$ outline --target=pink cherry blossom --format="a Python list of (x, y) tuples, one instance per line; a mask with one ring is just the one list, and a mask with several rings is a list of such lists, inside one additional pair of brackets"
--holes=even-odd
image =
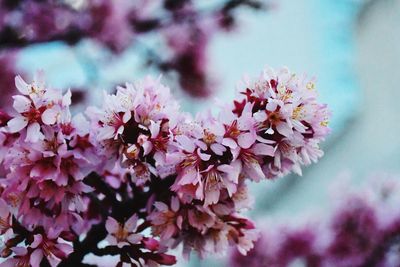
[(142, 239), (142, 235), (135, 233), (137, 226), (138, 217), (134, 214), (127, 220), (122, 224), (117, 221), (112, 217), (108, 217), (105, 225), (108, 232), (107, 240), (110, 245), (115, 245), (121, 248), (126, 245), (139, 243)]
[(151, 213), (148, 218), (153, 224), (152, 229), (153, 233), (157, 236), (160, 236), (162, 240), (167, 240), (175, 236), (179, 231), (182, 227), (183, 220), (183, 216), (179, 214), (180, 206), (179, 199), (174, 196), (171, 200), (170, 206), (162, 202), (158, 202), (154, 203), (156, 210)]

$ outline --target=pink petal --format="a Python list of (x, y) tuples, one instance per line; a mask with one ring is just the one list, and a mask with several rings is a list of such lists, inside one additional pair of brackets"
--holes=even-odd
[(27, 254), (28, 252), (26, 247), (16, 247), (12, 248), (12, 251), (18, 256), (22, 256)]
[(10, 214), (8, 205), (6, 203), (3, 199), (0, 199), (0, 218), (4, 218), (8, 217), (9, 213)]
[(271, 101), (267, 103), (266, 108), (268, 111), (275, 111), (277, 107), (278, 106), (276, 102), (273, 102)]
[(43, 254), (42, 250), (38, 249), (37, 249), (31, 254), (30, 259), (30, 263), (32, 267), (39, 267), (41, 262), (43, 258)]
[(136, 244), (140, 242), (143, 238), (143, 236), (139, 234), (132, 234), (128, 236), (127, 240), (132, 244)]
[(51, 227), (48, 232), (47, 237), (51, 239), (57, 239), (55, 238), (59, 237), (60, 233), (62, 232), (62, 228), (56, 227), (58, 228), (55, 228)]
[(34, 240), (32, 244), (31, 245), (32, 248), (34, 248), (38, 247), (41, 243), (43, 239), (42, 235), (41, 234), (38, 234), (34, 235)]
[(152, 139), (153, 138), (157, 137), (160, 131), (160, 122), (155, 123), (154, 121), (151, 121), (150, 127), (149, 127), (151, 135)]
[(179, 179), (179, 184), (182, 185), (191, 184), (195, 184), (197, 183), (197, 179), (198, 173), (196, 169), (194, 168), (190, 168), (184, 170), (180, 180)]
[(55, 257), (50, 257), (52, 256), (48, 257), (47, 258), (49, 262), (51, 267), (57, 267), (61, 261), (61, 260)]
[(98, 132), (97, 138), (101, 141), (102, 140), (110, 139), (114, 137), (115, 132), (115, 128), (111, 126), (106, 125), (102, 127), (101, 127)]
[(276, 127), (277, 131), (281, 134), (287, 137), (289, 137), (293, 134), (293, 130), (292, 129), (287, 123), (283, 122), (281, 123), (279, 123)]
[(53, 107), (53, 108), (48, 109), (44, 111), (41, 117), (42, 120), (44, 124), (48, 125), (52, 125), (56, 123), (59, 113), (57, 108)]
[(66, 255), (64, 256), (67, 256), (73, 252), (73, 247), (71, 245), (64, 243), (58, 243), (60, 244), (56, 244), (56, 247)]
[(152, 142), (148, 141), (145, 141), (142, 146), (143, 150), (144, 150), (143, 153), (145, 155), (147, 155), (152, 151), (153, 147), (153, 146)]
[(126, 231), (131, 232), (135, 231), (137, 225), (138, 217), (135, 213), (134, 215), (133, 215), (125, 222), (124, 227)]
[(161, 202), (155, 202), (154, 205), (157, 209), (157, 210), (162, 211), (167, 211), (169, 209), (167, 205), (165, 203)]
[(171, 207), (172, 211), (176, 212), (178, 211), (180, 207), (180, 203), (178, 198), (176, 197), (172, 197), (171, 202)]
[(254, 117), (257, 122), (264, 122), (268, 118), (266, 113), (263, 109), (263, 111), (260, 111), (254, 114)]
[(256, 140), (256, 135), (253, 133), (244, 133), (240, 135), (239, 134), (238, 141), (239, 146), (245, 149), (249, 148), (253, 145)]
[(174, 225), (170, 224), (169, 225), (168, 224), (166, 228), (161, 234), (161, 238), (164, 240), (166, 240), (170, 238), (174, 235), (176, 231), (176, 227)]
[(260, 143), (256, 143), (251, 149), (252, 152), (256, 155), (274, 156), (274, 147), (266, 144)]
[(7, 122), (8, 129), (11, 133), (15, 133), (20, 131), (27, 126), (28, 122), (29, 121), (25, 118), (21, 116), (14, 118)]
[(231, 148), (234, 149), (237, 147), (237, 143), (231, 138), (224, 138), (222, 142), (222, 144)]
[(108, 233), (116, 233), (118, 230), (120, 226), (120, 224), (113, 218), (109, 216), (107, 219), (106, 224), (106, 229)]
[(130, 111), (126, 111), (128, 112), (125, 112), (122, 119), (123, 123), (126, 123), (131, 119), (132, 115)]
[(70, 89), (68, 89), (68, 90), (64, 96), (63, 95), (62, 102), (62, 106), (66, 107), (71, 105), (71, 100), (72, 94)]
[(180, 136), (176, 136), (175, 138), (177, 141), (182, 147), (185, 151), (190, 152), (194, 152), (195, 148), (196, 148), (194, 142), (188, 137), (184, 135), (178, 135)]
[(230, 125), (236, 118), (236, 116), (228, 109), (223, 109), (219, 115), (219, 121), (226, 125)]
[(32, 104), (31, 100), (24, 96), (18, 95), (14, 96), (13, 97), (14, 101), (13, 104), (13, 108), (19, 113), (27, 112), (31, 108)]
[(210, 190), (209, 189), (206, 193), (205, 191), (205, 196), (204, 205), (208, 206), (209, 205), (218, 203), (220, 195), (220, 190), (218, 188), (214, 188)]
[(244, 168), (245, 171), (249, 178), (256, 182), (259, 182), (260, 180), (265, 178), (265, 175), (262, 170), (261, 167), (258, 162), (253, 162), (253, 163), (245, 165)]
[(10, 258), (5, 261), (1, 263), (0, 262), (0, 267), (13, 267), (17, 266), (18, 263), (18, 259), (14, 258)]
[(23, 95), (28, 95), (29, 93), (29, 85), (24, 81), (20, 75), (19, 75), (15, 77), (15, 83), (16, 87), (20, 93), (25, 94)]
[(108, 236), (107, 234), (106, 241), (110, 244), (108, 245), (112, 245), (113, 246), (118, 244), (117, 240), (114, 236), (109, 234)]
[(220, 124), (218, 123), (213, 125), (211, 131), (218, 136), (220, 136), (224, 135), (225, 131), (225, 128), (223, 124)]
[(30, 124), (27, 129), (27, 135), (25, 141), (33, 143), (37, 142), (39, 140), (44, 138), (44, 135), (40, 132), (41, 128), (39, 124), (40, 123), (35, 122), (35, 123)]
[(202, 160), (204, 161), (208, 161), (211, 157), (211, 155), (204, 153), (201, 152), (199, 148), (197, 151), (197, 153)]
[(210, 146), (210, 147), (212, 151), (216, 154), (220, 156), (222, 156), (225, 151), (226, 151), (226, 147), (225, 147), (222, 145), (218, 143), (215, 143)]

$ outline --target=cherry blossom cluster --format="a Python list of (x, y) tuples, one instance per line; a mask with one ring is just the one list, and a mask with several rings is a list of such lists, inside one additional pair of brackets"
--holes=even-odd
[(246, 182), (277, 178), (292, 172), (301, 173), (301, 166), (314, 162), (323, 155), (318, 146), (328, 133), (327, 120), (329, 116), (326, 106), (318, 102), (314, 81), (304, 76), (298, 76), (284, 68), (279, 70), (266, 69), (256, 80), (244, 82), (236, 101), (230, 105), (223, 105), (218, 113), (206, 112), (193, 118), (180, 110), (178, 103), (159, 79), (147, 78), (118, 88), (114, 94), (105, 93), (102, 107), (89, 107), (85, 113), (72, 116), (69, 109), (71, 94), (69, 90), (64, 94), (45, 85), (43, 75), (39, 73), (33, 83), (27, 83), (18, 75), (15, 80), (19, 95), (14, 95), (14, 114), (0, 113), (0, 162), (5, 176), (1, 180), (1, 231), (4, 241), (0, 254), (5, 260), (4, 266), (80, 266), (86, 255), (91, 254), (100, 257), (108, 255), (117, 256), (117, 267), (126, 263), (136, 266), (174, 265), (176, 260), (169, 250), (182, 246), (185, 258), (194, 250), (202, 257), (208, 254), (223, 254), (229, 246), (236, 246), (243, 255), (251, 249), (258, 236), (254, 223), (239, 213), (252, 206)]
[(156, 49), (145, 48), (144, 57), (144, 62), (156, 67), (162, 71), (175, 73), (182, 88), (191, 95), (196, 97), (209, 95), (212, 91), (212, 79), (208, 70), (207, 49), (213, 35), (232, 29), (236, 24), (236, 10), (244, 7), (248, 7), (258, 10), (264, 8), (263, 1), (255, 0), (224, 0), (214, 6), (206, 8), (200, 8), (194, 0), (164, 0), (160, 1), (140, 0), (64, 0), (60, 1), (48, 0), (44, 1), (28, 0), (0, 0), (0, 47), (11, 48), (21, 47), (36, 43), (55, 41), (62, 41), (73, 45), (83, 39), (91, 39), (116, 53), (120, 53), (141, 42), (139, 38), (155, 34), (159, 44)]
[(400, 186), (397, 178), (382, 176), (374, 177), (375, 181), (362, 188), (357, 188), (357, 191), (344, 193), (346, 189), (336, 193), (340, 198), (334, 197), (340, 202), (327, 220), (314, 220), (303, 225), (283, 226), (271, 225), (264, 231), (252, 250), (245, 257), (234, 250), (230, 258), (229, 266), (251, 266), (260, 267), (269, 266), (273, 267), (298, 266), (326, 267), (333, 266), (343, 267), (348, 266), (358, 267), (367, 266), (393, 267), (400, 266), (400, 215), (398, 207), (400, 202), (399, 194)]

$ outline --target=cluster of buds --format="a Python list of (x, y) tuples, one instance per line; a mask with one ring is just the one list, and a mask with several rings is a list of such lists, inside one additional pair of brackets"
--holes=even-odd
[(249, 266), (262, 267), (266, 266), (279, 267), (293, 266), (295, 262), (299, 266), (310, 266), (315, 267), (336, 266), (340, 267), (351, 266), (357, 267), (370, 266), (393, 267), (400, 265), (400, 214), (398, 208), (400, 202), (399, 195), (400, 185), (397, 180), (383, 176), (375, 177), (373, 184), (369, 183), (363, 188), (358, 187), (357, 191), (343, 193), (347, 190), (334, 193), (341, 197), (334, 196), (336, 200), (340, 199), (335, 209), (326, 220), (314, 220), (303, 225), (271, 225), (264, 231), (252, 250), (245, 257), (236, 251), (232, 251), (229, 266)]
[[(121, 266), (126, 263), (136, 266), (174, 265), (177, 259), (167, 253), (182, 243), (184, 256), (188, 258), (192, 250), (202, 257), (208, 253), (219, 254), (226, 252), (228, 246), (236, 246), (243, 255), (251, 249), (258, 235), (253, 223), (239, 213), (251, 207), (246, 182), (277, 178), (293, 171), (301, 174), (301, 166), (314, 162), (323, 154), (318, 145), (328, 133), (327, 120), (329, 114), (325, 105), (318, 103), (313, 80), (294, 74), (284, 68), (277, 71), (266, 69), (257, 80), (244, 82), (237, 100), (230, 105), (223, 106), (217, 115), (207, 112), (194, 118), (181, 112), (168, 87), (161, 84), (160, 80), (148, 77), (141, 81), (118, 88), (115, 94), (104, 94), (104, 102), (101, 108), (89, 107), (85, 114), (71, 115), (69, 109), (71, 95), (69, 91), (64, 95), (46, 86), (41, 75), (29, 85), (18, 76), (15, 83), (21, 95), (14, 96), (15, 115), (1, 114), (3, 119), (0, 135), (0, 158), (5, 174), (1, 182), (1, 195), (2, 205), (1, 224), (5, 242), (1, 254), (9, 264), (74, 266), (81, 263), (86, 254), (118, 256), (117, 265)], [(104, 240), (108, 244), (100, 249), (98, 244)]]

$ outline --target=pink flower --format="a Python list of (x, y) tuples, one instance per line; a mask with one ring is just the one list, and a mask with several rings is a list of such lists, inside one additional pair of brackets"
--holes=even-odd
[(235, 149), (238, 147), (246, 149), (250, 147), (256, 140), (256, 134), (255, 121), (252, 116), (252, 103), (247, 103), (243, 109), (240, 117), (235, 116), (235, 114), (230, 111), (225, 109), (220, 113), (219, 117), (220, 121), (224, 124), (225, 128), (225, 132), (222, 144), (231, 148), (231, 149)]
[(183, 218), (181, 214), (179, 213), (180, 209), (180, 203), (178, 197), (172, 197), (171, 200), (170, 206), (162, 202), (156, 202), (154, 205), (156, 209), (151, 213), (148, 217), (152, 224), (152, 231), (154, 235), (159, 236), (163, 240), (167, 240), (177, 235), (182, 228)]
[(41, 262), (44, 256), (48, 261), (52, 267), (56, 266), (64, 259), (66, 259), (69, 254), (73, 252), (72, 246), (66, 243), (59, 242), (57, 238), (58, 238), (61, 231), (50, 228), (47, 235), (39, 234), (34, 235), (34, 239), (30, 247), (34, 250), (30, 257), (30, 263), (34, 266), (39, 266)]
[(210, 165), (207, 170), (202, 171), (202, 175), (205, 181), (204, 184), (204, 205), (208, 205), (215, 204), (219, 202), (220, 194), (221, 190), (226, 189), (230, 197), (236, 192), (239, 176), (241, 170), (239, 162), (234, 162), (230, 165), (224, 165), (216, 166)]
[(71, 91), (69, 91), (64, 97), (58, 92), (46, 89), (44, 86), (44, 82), (40, 80), (31, 84), (27, 84), (20, 76), (16, 76), (15, 82), (18, 90), (23, 94), (12, 97), (14, 98), (13, 108), (18, 112), (17, 116), (8, 121), (8, 131), (12, 133), (20, 132), (22, 130), (26, 128), (26, 137), (25, 141), (34, 143), (39, 140), (43, 139), (43, 134), (41, 130), (41, 125), (52, 125), (58, 121), (64, 111), (70, 104)]
[(209, 228), (210, 228), (214, 225), (216, 221), (216, 217), (212, 212), (212, 211), (207, 208), (205, 208), (201, 206), (195, 206), (194, 208), (188, 211), (188, 218), (190, 226), (196, 228), (199, 232), (203, 234), (207, 232)]
[(0, 263), (0, 267), (14, 267), (18, 266), (27, 267), (31, 266), (34, 267), (38, 267), (40, 266), (40, 262), (38, 262), (38, 257), (34, 255), (31, 258), (32, 252), (29, 252), (27, 248), (23, 247), (17, 247), (12, 249), (12, 251), (15, 255), (11, 258), (6, 259), (4, 262)]
[(271, 145), (258, 142), (248, 149), (241, 149), (238, 156), (240, 160), (243, 165), (243, 174), (247, 177), (256, 182), (258, 182), (266, 177), (262, 169), (263, 157), (269, 156), (270, 157), (274, 156), (274, 149)]
[(0, 234), (5, 236), (4, 237), (7, 239), (7, 237), (11, 235), (13, 231), (12, 228), (12, 216), (9, 208), (3, 199), (0, 199)]
[(136, 234), (138, 217), (135, 213), (127, 220), (122, 224), (117, 221), (112, 217), (108, 217), (105, 225), (107, 230), (108, 234), (106, 238), (110, 245), (114, 246), (118, 246), (120, 248), (132, 244), (138, 244), (142, 240), (143, 236), (140, 234)]

